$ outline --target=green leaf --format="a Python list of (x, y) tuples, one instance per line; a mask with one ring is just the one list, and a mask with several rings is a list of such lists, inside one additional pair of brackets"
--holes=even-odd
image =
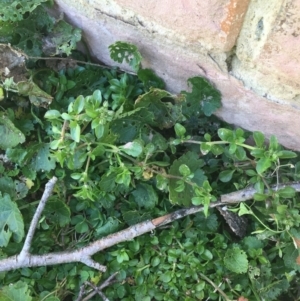
[(47, 54), (52, 56), (61, 54), (65, 52), (67, 56), (70, 55), (72, 50), (76, 48), (77, 42), (81, 41), (81, 30), (77, 28), (74, 28), (63, 20), (60, 20), (54, 24), (54, 26), (50, 36), (45, 39), (45, 43), (47, 43), (53, 47), (48, 49), (44, 45), (44, 50)]
[(21, 281), (17, 282), (13, 284), (12, 282), (10, 285), (6, 286), (3, 287), (0, 292), (0, 300), (3, 301), (30, 301), (33, 299), (30, 295), (31, 293), (26, 283)]
[(135, 190), (132, 191), (132, 194), (134, 197), (135, 202), (137, 203), (139, 207), (143, 207), (147, 209), (151, 209), (155, 207), (156, 206), (158, 201), (158, 197), (155, 191), (151, 185), (141, 183), (137, 185)]
[(140, 133), (146, 124), (152, 125), (154, 122), (154, 114), (146, 109), (144, 108), (139, 108), (133, 111), (117, 116), (119, 117), (111, 122), (111, 128), (112, 132), (118, 135), (120, 143), (124, 143), (129, 142), (139, 137)]
[(285, 187), (281, 189), (276, 192), (278, 193), (280, 197), (285, 198), (293, 198), (295, 196), (296, 190), (292, 187)]
[(21, 0), (13, 2), (4, 0), (1, 4), (1, 8), (0, 21), (13, 21), (13, 22), (17, 21), (21, 21), (24, 17), (24, 15), (27, 15), (36, 9), (36, 7), (48, 0)]
[(80, 132), (80, 128), (79, 124), (75, 121), (71, 121), (69, 127), (70, 125), (70, 133), (73, 140), (78, 143), (80, 142), (80, 138), (81, 134)]
[(287, 212), (288, 208), (288, 206), (286, 205), (278, 205), (276, 209), (279, 214), (285, 214)]
[(165, 283), (166, 283), (170, 282), (173, 277), (173, 275), (171, 271), (166, 271), (166, 272), (160, 275), (159, 280)]
[(222, 128), (221, 127), (218, 131), (218, 136), (219, 136), (221, 140), (229, 142), (234, 141), (234, 135), (233, 131), (228, 129)]
[(102, 100), (102, 95), (100, 90), (95, 90), (93, 93), (93, 99), (95, 100), (97, 104), (101, 104)]
[(254, 200), (259, 201), (265, 201), (269, 196), (265, 194), (259, 193), (255, 193), (254, 196)]
[(136, 46), (132, 44), (125, 42), (117, 41), (117, 42), (109, 46), (110, 53), (110, 57), (115, 61), (119, 63), (121, 63), (125, 60), (133, 69), (134, 71), (138, 71), (139, 69), (142, 57)]
[(264, 145), (265, 136), (263, 135), (264, 134), (258, 131), (254, 131), (256, 132), (253, 132), (253, 137), (255, 142), (258, 147), (263, 147)]
[[(182, 176), (179, 169), (182, 164), (186, 165), (195, 176), (190, 180), (195, 183), (200, 187), (202, 186), (204, 182), (207, 178), (201, 168), (204, 163), (198, 156), (195, 152), (188, 152), (176, 160), (174, 160), (170, 168), (169, 174), (180, 177)], [(171, 203), (176, 204), (187, 206), (192, 205), (192, 198), (195, 196), (193, 187), (189, 184), (185, 184), (185, 188), (183, 191), (179, 192), (176, 191), (178, 179), (169, 178), (169, 195)]]
[(100, 124), (96, 126), (94, 130), (95, 132), (95, 134), (97, 138), (98, 139), (102, 138), (104, 134), (105, 130), (105, 126), (102, 124)]
[(73, 106), (73, 110), (75, 114), (80, 114), (84, 108), (85, 102), (85, 98), (81, 95), (77, 97), (74, 102)]
[(226, 171), (222, 171), (219, 175), (219, 179), (223, 182), (225, 182), (225, 183), (230, 181), (231, 180), (233, 175), (235, 171), (236, 170), (224, 170)]
[(243, 147), (239, 146), (237, 146), (235, 153), (236, 158), (240, 161), (242, 161), (246, 160), (247, 156), (246, 157), (246, 152)]
[(181, 137), (183, 137), (185, 135), (186, 131), (185, 127), (178, 123), (176, 123), (174, 127), (174, 128), (176, 135), (176, 136)]
[(254, 236), (248, 236), (243, 239), (243, 243), (246, 247), (249, 250), (258, 249), (262, 249), (263, 247), (263, 242), (256, 237)]
[(278, 158), (282, 159), (286, 159), (295, 158), (297, 157), (297, 154), (295, 152), (286, 150), (282, 150), (278, 152), (277, 153)]
[(298, 264), (299, 256), (299, 250), (295, 248), (294, 244), (289, 244), (284, 250), (284, 254), (283, 258), (284, 264), (286, 268), (293, 269), (297, 271), (300, 271), (300, 265)]
[(105, 223), (104, 224), (104, 225), (96, 229), (96, 232), (97, 238), (100, 238), (107, 235), (114, 233), (118, 228), (119, 224), (117, 220), (118, 219), (112, 218), (114, 217), (109, 217)]
[(11, 199), (17, 199), (17, 195), (16, 194), (14, 182), (12, 178), (7, 176), (2, 176), (4, 177), (0, 177), (0, 191), (3, 195), (5, 193), (9, 194), (9, 195)]
[(213, 254), (207, 249), (206, 248), (202, 254), (201, 253), (201, 258), (204, 258), (202, 259), (209, 261), (207, 260), (212, 260), (213, 258)]
[(142, 152), (143, 151), (143, 147), (140, 142), (136, 141), (132, 141), (134, 142), (129, 142), (124, 145), (119, 147), (120, 150), (125, 153), (129, 155), (134, 157), (138, 157)]
[(173, 127), (178, 120), (179, 122), (182, 117), (181, 106), (177, 97), (164, 90), (156, 89), (151, 89), (149, 92), (139, 96), (135, 103), (135, 108), (146, 108), (148, 112), (150, 112), (153, 114), (154, 118), (153, 122), (150, 124), (155, 127), (159, 127), (160, 129), (169, 128)]
[(247, 214), (252, 214), (252, 212), (244, 205), (246, 204), (240, 203), (240, 206), (238, 214), (240, 216)]
[(207, 143), (203, 143), (205, 142), (201, 143), (200, 148), (201, 153), (204, 155), (208, 154), (209, 153), (211, 149), (211, 145)]
[(226, 268), (235, 273), (239, 274), (246, 273), (248, 269), (248, 262), (246, 253), (242, 250), (238, 248), (227, 249), (224, 259), (224, 264)]
[(52, 119), (56, 119), (60, 117), (61, 115), (61, 113), (57, 110), (49, 110), (45, 113), (44, 118), (52, 120)]
[(192, 91), (193, 92), (189, 93), (185, 91), (180, 92), (186, 97), (186, 101), (183, 105), (182, 109), (184, 114), (188, 119), (193, 116), (198, 117), (201, 115), (210, 116), (219, 108), (221, 107), (221, 94), (208, 80), (201, 77), (194, 77), (187, 80), (192, 86)]
[(45, 208), (44, 213), (48, 219), (52, 222), (56, 224), (59, 224), (60, 227), (63, 227), (67, 225), (70, 221), (70, 217), (71, 215), (70, 210), (66, 203), (62, 201), (57, 199), (52, 199), (54, 200), (49, 200), (46, 204)]
[(270, 140), (269, 149), (274, 151), (278, 150), (279, 146), (277, 138), (273, 135), (271, 135)]
[(164, 81), (159, 77), (157, 76), (153, 70), (149, 69), (140, 69), (137, 74), (139, 79), (142, 81), (145, 87), (146, 92), (147, 91), (151, 88), (155, 88), (164, 89), (165, 87)]
[(22, 216), (16, 204), (11, 200), (9, 195), (5, 193), (2, 197), (0, 193), (0, 247), (6, 247), (8, 244), (12, 234), (15, 241), (20, 242), (24, 236), (24, 224)]
[(34, 145), (33, 144), (32, 148), (34, 155), (30, 163), (30, 168), (31, 168), (36, 171), (49, 171), (55, 168), (56, 164), (55, 163), (55, 159), (50, 156), (50, 144), (48, 143), (38, 143)]
[(186, 164), (182, 164), (181, 166), (180, 164), (179, 170), (180, 174), (185, 177), (189, 176), (191, 173), (191, 172), (189, 168)]
[(256, 170), (258, 174), (262, 174), (264, 172), (269, 168), (271, 167), (272, 163), (270, 159), (268, 158), (263, 158), (259, 159), (259, 160), (256, 165)]
[(25, 142), (25, 137), (23, 133), (18, 129), (14, 126), (14, 125), (4, 113), (0, 113), (0, 138), (1, 136), (0, 143), (0, 149), (6, 150), (8, 148), (12, 148), (21, 143)]

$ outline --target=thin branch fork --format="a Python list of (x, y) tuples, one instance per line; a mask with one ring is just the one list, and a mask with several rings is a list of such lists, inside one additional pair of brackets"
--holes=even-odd
[[(40, 255), (34, 255), (29, 252), (32, 240), (38, 221), (47, 201), (51, 194), (58, 178), (54, 177), (47, 183), (40, 203), (33, 218), (22, 249), (19, 255), (16, 255), (0, 260), (0, 272), (12, 270), (25, 267), (29, 267), (55, 265), (64, 263), (79, 262), (83, 263), (102, 272), (106, 272), (106, 267), (93, 260), (92, 257), (96, 253), (122, 242), (130, 240), (176, 220), (195, 213), (203, 211), (203, 206), (196, 206), (178, 210), (172, 213), (150, 220), (142, 222), (91, 243), (84, 247), (71, 251), (51, 253)], [(210, 204), (210, 208), (239, 203), (252, 199), (256, 192), (254, 188), (248, 188), (227, 194), (221, 196), (219, 200)], [(293, 188), (300, 193), (300, 182), (294, 182), (280, 185), (272, 186), (271, 189), (277, 190), (288, 186)]]

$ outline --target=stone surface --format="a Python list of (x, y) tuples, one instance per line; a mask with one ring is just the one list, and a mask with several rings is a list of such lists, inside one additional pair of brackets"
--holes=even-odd
[(240, 36), (237, 43), (236, 57), (234, 59), (232, 65), (232, 74), (243, 81), (246, 86), (252, 89), (259, 94), (277, 102), (290, 105), (300, 109), (300, 4), (300, 0), (272, 0), (264, 1), (254, 0), (250, 4)]
[[(222, 0), (200, 1), (193, 0), (169, 1), (147, 0), (149, 1), (123, 0), (106, 1), (102, 0), (56, 0), (57, 8), (65, 13), (66, 19), (84, 31), (84, 37), (93, 56), (108, 65), (115, 65), (109, 57), (108, 46), (119, 40), (130, 42), (137, 45), (143, 56), (143, 67), (153, 68), (165, 81), (169, 90), (175, 93), (187, 88), (186, 82), (189, 77), (201, 75), (213, 82), (222, 94), (222, 107), (216, 114), (226, 121), (249, 130), (260, 130), (268, 136), (275, 134), (281, 143), (287, 147), (300, 150), (300, 138), (297, 131), (300, 127), (299, 108), (297, 103), (300, 65), (298, 52), (300, 43), (293, 45), (297, 38), (300, 15), (298, 7), (299, 0), (272, 0), (266, 1), (252, 0), (248, 8), (248, 0)], [(285, 50), (284, 45), (289, 45), (289, 49)], [(289, 56), (293, 64), (288, 63)], [(291, 10), (297, 14), (292, 16)]]

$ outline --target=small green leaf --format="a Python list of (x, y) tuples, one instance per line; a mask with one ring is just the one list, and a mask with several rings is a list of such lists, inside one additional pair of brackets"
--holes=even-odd
[(211, 149), (211, 145), (207, 143), (201, 143), (200, 148), (201, 153), (204, 155), (208, 154), (209, 153)]
[(254, 157), (257, 158), (263, 158), (265, 155), (265, 150), (261, 149), (253, 149), (255, 150), (251, 150), (250, 154)]
[(69, 127), (70, 125), (70, 133), (73, 140), (78, 143), (80, 142), (80, 127), (76, 121), (71, 121)]
[(72, 116), (64, 112), (64, 113), (61, 114), (61, 117), (65, 120), (71, 120), (74, 118)]
[(81, 95), (79, 96), (78, 96), (74, 102), (73, 106), (73, 110), (75, 114), (80, 114), (82, 111), (84, 107), (85, 102), (85, 98)]
[(218, 156), (224, 153), (224, 147), (222, 145), (216, 144), (212, 144), (211, 147), (211, 152), (216, 156)]
[(209, 142), (211, 141), (211, 135), (207, 133), (204, 135), (204, 139)]
[(172, 277), (172, 272), (170, 271), (168, 271), (160, 275), (159, 280), (165, 283), (167, 283), (171, 281)]
[(253, 133), (253, 137), (255, 142), (258, 147), (263, 147), (265, 138), (263, 134), (264, 133), (258, 132), (260, 131), (256, 131), (254, 132)]
[(260, 174), (261, 174), (267, 170), (267, 169), (271, 167), (272, 163), (270, 159), (268, 158), (262, 158), (257, 162), (256, 169), (257, 173)]
[(143, 147), (139, 142), (135, 141), (131, 142), (129, 142), (124, 145), (119, 147), (120, 150), (125, 153), (129, 155), (134, 157), (138, 157), (142, 152), (143, 151)]
[(277, 157), (281, 159), (286, 159), (293, 158), (297, 157), (297, 154), (295, 152), (286, 150), (282, 150), (277, 152)]
[(235, 170), (224, 170), (226, 171), (222, 171), (219, 175), (219, 179), (223, 182), (228, 182), (232, 179), (233, 173), (234, 175)]
[(185, 127), (178, 123), (176, 123), (174, 127), (175, 132), (177, 136), (181, 138), (182, 137), (183, 137), (186, 132), (186, 131)]
[(97, 138), (98, 139), (102, 138), (104, 134), (105, 130), (105, 126), (102, 124), (100, 124), (96, 126), (94, 130), (95, 132), (95, 134)]
[(99, 104), (101, 104), (102, 100), (102, 95), (100, 90), (95, 90), (93, 93), (93, 99)]
[(228, 150), (229, 154), (234, 154), (236, 152), (237, 146), (235, 143), (230, 143), (229, 148)]
[(51, 140), (50, 147), (51, 149), (56, 150), (58, 148), (62, 141), (60, 140), (53, 140), (52, 142)]
[(75, 231), (80, 234), (81, 234), (85, 233), (89, 231), (89, 227), (86, 221), (82, 221), (78, 223), (75, 226)]
[(285, 187), (281, 189), (276, 192), (278, 193), (280, 197), (285, 198), (292, 198), (294, 197), (296, 192), (294, 188), (292, 187)]
[(274, 151), (277, 150), (278, 150), (279, 146), (277, 138), (273, 135), (271, 135), (270, 140), (269, 149)]
[(230, 142), (230, 140), (232, 141), (234, 137), (233, 131), (229, 130), (230, 129), (220, 128), (218, 131), (218, 136), (219, 136), (221, 140)]
[(252, 212), (244, 205), (246, 204), (240, 203), (240, 206), (238, 214), (240, 216), (247, 214), (252, 214)]
[(192, 203), (194, 206), (198, 206), (202, 204), (203, 204), (203, 197), (193, 197), (192, 199)]
[(254, 200), (259, 201), (265, 201), (269, 196), (265, 194), (259, 193), (255, 193), (254, 196)]
[(286, 210), (287, 212), (288, 206), (286, 205), (278, 205), (276, 209), (279, 214), (285, 214)]
[(168, 185), (168, 179), (164, 177), (163, 176), (158, 174), (156, 177), (156, 185), (158, 189), (163, 191), (163, 190), (167, 189)]
[(44, 116), (46, 119), (50, 119), (50, 120), (59, 118), (61, 115), (61, 113), (57, 110), (49, 110), (49, 112), (48, 110)]
[(250, 170), (246, 170), (246, 173), (247, 175), (252, 177), (253, 176), (257, 176), (257, 175), (256, 171), (249, 169)]
[(185, 177), (189, 176), (191, 173), (191, 172), (189, 168), (186, 164), (181, 164), (179, 168), (179, 170), (180, 174), (184, 176)]
[(206, 248), (202, 254), (201, 253), (201, 258), (203, 258), (205, 260), (212, 260), (213, 258), (213, 254), (207, 249)]
[(242, 161), (246, 160), (247, 156), (246, 157), (246, 152), (243, 147), (239, 146), (237, 146), (235, 153), (236, 158), (240, 161)]

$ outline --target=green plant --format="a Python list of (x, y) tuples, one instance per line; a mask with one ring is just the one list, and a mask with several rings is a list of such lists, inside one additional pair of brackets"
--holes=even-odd
[[(0, 184), (0, 256), (1, 300), (19, 300), (17, 296), (30, 300), (135, 300), (278, 300), (279, 296), (297, 299), (297, 279), (299, 275), (299, 197), (296, 192), (300, 190), (298, 153), (282, 149), (275, 137), (271, 137), (268, 144), (261, 132), (248, 133), (240, 129), (233, 129), (212, 115), (221, 104), (221, 95), (206, 79), (195, 77), (189, 80), (191, 92), (182, 91), (178, 96), (163, 90), (162, 81), (150, 70), (141, 68), (141, 55), (136, 47), (124, 42), (118, 42), (110, 47), (113, 58), (120, 63), (125, 59), (138, 75), (122, 73), (118, 69), (100, 68), (83, 62), (84, 56), (73, 51), (74, 60), (69, 60), (77, 65), (59, 70), (48, 67), (43, 60), (27, 65), (30, 81), (45, 93), (42, 97), (35, 89), (20, 90), (20, 83), (7, 78), (2, 80), (3, 97), (1, 101), (0, 128), (1, 135)], [(251, 135), (254, 142), (250, 145), (247, 141)], [(48, 106), (42, 101), (48, 95)]]

